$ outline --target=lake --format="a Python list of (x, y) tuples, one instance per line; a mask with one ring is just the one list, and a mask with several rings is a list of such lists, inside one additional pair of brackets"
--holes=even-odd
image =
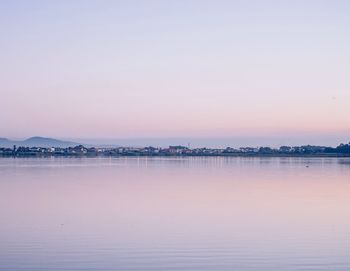
[(200, 157), (196, 158), (96, 158), (0, 159), (0, 271), (29, 270), (170, 270), (261, 271), (318, 270), (350, 271), (350, 158), (250, 158)]

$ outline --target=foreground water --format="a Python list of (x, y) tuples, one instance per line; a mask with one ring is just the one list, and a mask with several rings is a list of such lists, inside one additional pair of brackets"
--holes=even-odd
[(184, 158), (174, 159), (146, 158), (82, 159), (0, 159), (0, 270), (214, 270), (264, 271), (305, 270), (350, 270), (350, 159), (260, 158)]

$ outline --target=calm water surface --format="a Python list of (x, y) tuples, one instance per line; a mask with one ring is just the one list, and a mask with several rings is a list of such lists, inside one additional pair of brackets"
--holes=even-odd
[(253, 271), (316, 270), (350, 271), (350, 159), (260, 158), (182, 158), (174, 159), (148, 158), (56, 159), (0, 159), (0, 270), (187, 270), (221, 270)]

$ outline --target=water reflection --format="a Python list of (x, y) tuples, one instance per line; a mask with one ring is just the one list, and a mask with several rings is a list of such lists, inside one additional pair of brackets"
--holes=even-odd
[(0, 159), (0, 240), (0, 270), (218, 270), (350, 270), (350, 240), (348, 208), (350, 204), (350, 174), (349, 159), (305, 158), (152, 158), (54, 159)]

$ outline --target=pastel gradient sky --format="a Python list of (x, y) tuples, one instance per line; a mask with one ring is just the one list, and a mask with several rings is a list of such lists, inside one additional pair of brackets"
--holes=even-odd
[(199, 0), (149, 1), (31, 1), (1, 0), (0, 5), (0, 136), (17, 138), (37, 135), (64, 138), (188, 137), (281, 136), (320, 136), (342, 138), (350, 135), (350, 2), (345, 0), (247, 1)]

